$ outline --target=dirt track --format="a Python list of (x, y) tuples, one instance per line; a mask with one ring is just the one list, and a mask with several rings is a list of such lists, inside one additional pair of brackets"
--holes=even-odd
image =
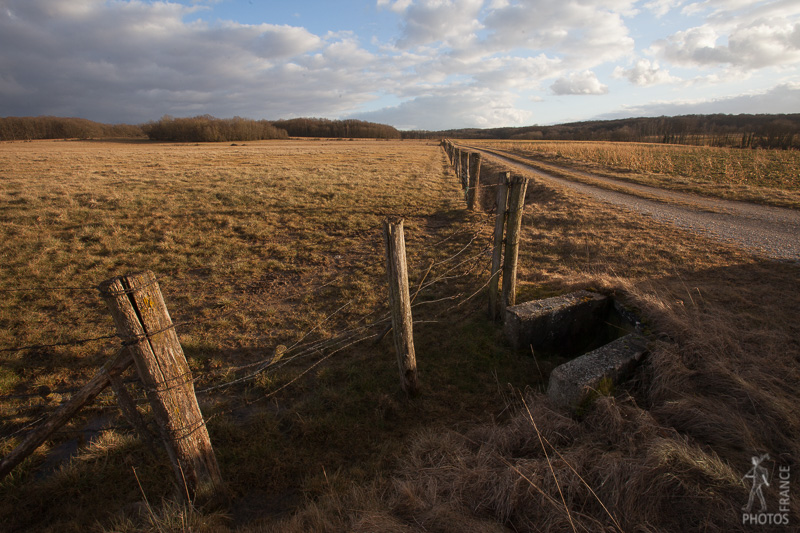
[(774, 259), (793, 261), (800, 261), (800, 211), (718, 199), (633, 184), (580, 171), (583, 176), (614, 186), (615, 190), (586, 184), (556, 176), (495, 152), (471, 147), (488, 157), (501, 161), (507, 166), (521, 169), (534, 174), (541, 179), (565, 186), (608, 203), (648, 215), (659, 221), (664, 221), (716, 239), (737, 244), (759, 255)]

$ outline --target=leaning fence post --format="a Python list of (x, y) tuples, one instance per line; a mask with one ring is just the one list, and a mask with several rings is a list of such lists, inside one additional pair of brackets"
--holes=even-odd
[(511, 180), (509, 194), (505, 252), (504, 259), (501, 311), (504, 316), (506, 307), (515, 305), (517, 267), (521, 224), (526, 190), (528, 182), (527, 178), (515, 176)]
[(86, 385), (72, 396), (69, 401), (60, 405), (52, 415), (42, 424), (27, 434), (19, 445), (0, 461), (0, 481), (26, 458), (34, 452), (52, 434), (64, 425), (85, 405), (89, 403), (108, 386), (111, 378), (122, 373), (132, 362), (127, 350), (123, 350), (105, 364)]
[(403, 219), (392, 220), (386, 219), (383, 223), (387, 262), (387, 274), (389, 286), (389, 301), (391, 309), (392, 325), (395, 346), (400, 373), (402, 389), (411, 396), (416, 394), (418, 390), (416, 358), (413, 340), (412, 318), (409, 291), (403, 224)]
[(473, 211), (476, 209), (476, 205), (480, 203), (479, 195), (480, 181), (481, 154), (476, 152), (471, 154), (468, 177), (469, 181), (467, 192), (467, 197), (468, 209)]
[(496, 203), (496, 215), (493, 246), (491, 274), (489, 292), (489, 316), (490, 320), (496, 320), (498, 316), (498, 300), (500, 272), (502, 259), (503, 245), (503, 237), (506, 215), (508, 195), (508, 185), (511, 174), (510, 172), (500, 172), (499, 181), (497, 186)]
[(133, 357), (140, 378), (146, 390), (178, 483), (184, 497), (192, 501), (207, 501), (223, 495), (224, 486), (204, 420), (195, 395), (191, 373), (154, 274), (149, 271), (111, 279), (100, 284), (100, 291), (113, 316), (117, 331)]

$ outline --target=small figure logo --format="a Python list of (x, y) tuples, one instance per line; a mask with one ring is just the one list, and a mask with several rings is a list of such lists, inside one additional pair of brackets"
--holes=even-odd
[(766, 501), (763, 494), (762, 487), (765, 486), (769, 487), (769, 473), (767, 469), (760, 464), (769, 458), (769, 454), (764, 455), (752, 457), (752, 468), (743, 476), (742, 481), (746, 479), (752, 479), (752, 485), (749, 497), (747, 504), (741, 508), (746, 513), (750, 513), (755, 497), (758, 496), (761, 505), (760, 514), (767, 511)]

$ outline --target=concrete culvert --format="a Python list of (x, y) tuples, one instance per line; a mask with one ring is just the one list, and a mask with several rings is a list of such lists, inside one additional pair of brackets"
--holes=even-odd
[(571, 360), (555, 368), (550, 375), (547, 392), (553, 402), (564, 409), (574, 410), (605, 381), (615, 385), (627, 378), (646, 352), (646, 340), (641, 333), (641, 324), (635, 315), (611, 297), (587, 291), (578, 291), (565, 295), (523, 303), (506, 309), (504, 332), (506, 339), (517, 349), (531, 349), (546, 356), (567, 357)]

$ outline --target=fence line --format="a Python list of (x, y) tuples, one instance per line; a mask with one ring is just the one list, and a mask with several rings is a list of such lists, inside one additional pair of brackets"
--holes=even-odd
[[(390, 322), (390, 315), (383, 306), (357, 319), (356, 323), (365, 321), (372, 317), (378, 318), (365, 324), (354, 325), (325, 339), (303, 342), (311, 335), (352, 305), (355, 299), (351, 299), (315, 324), (288, 348), (279, 345), (268, 358), (223, 370), (227, 374), (253, 369), (246, 374), (224, 383), (209, 386), (195, 390), (192, 384), (199, 379), (214, 378), (220, 374), (208, 373), (192, 377), (189, 368), (154, 386), (145, 387), (148, 392), (169, 395), (188, 386), (193, 402), (196, 394), (206, 394), (252, 381), (265, 372), (279, 369), (303, 359), (313, 358), (309, 365), (287, 383), (255, 400), (271, 397), (288, 387), (334, 355), (361, 342), (375, 338), (381, 339), (384, 334), (370, 330)], [(441, 261), (433, 260), (421, 276), (413, 299), (408, 297), (408, 285), (404, 288), (407, 310), (408, 332), (404, 334), (407, 341), (413, 342), (410, 326), (414, 324), (436, 323), (436, 320), (412, 320), (411, 309), (443, 302), (457, 300), (454, 304), (436, 314), (438, 317), (464, 305), (483, 292), (493, 280), (493, 276), (475, 291), (463, 291), (456, 294), (419, 302), (412, 305), (413, 300), (429, 289), (442, 283), (469, 277), (483, 264), (483, 273), (491, 267), (480, 259), (489, 256), (490, 243), (477, 253), (462, 259), (442, 272), (437, 272), (430, 281), (426, 281), (432, 271), (457, 260), (475, 245), (485, 232), (485, 228), (480, 228), (469, 236), (468, 242), (453, 255)], [(78, 345), (95, 341), (119, 338), (123, 341), (123, 346), (138, 346), (144, 338), (153, 343), (153, 335), (169, 333), (176, 341), (175, 327), (190, 328), (195, 325), (222, 319), (242, 309), (239, 305), (210, 317), (169, 324), (165, 327), (160, 326), (149, 332), (124, 334), (121, 329), (118, 334), (60, 343), (4, 348), (0, 352), (9, 352), (51, 347)], [(450, 155), (451, 161), (457, 161), (457, 170), (463, 172), (462, 181), (470, 209), (474, 208), (480, 188), (498, 186), (493, 184), (487, 185), (481, 183), (479, 157), (474, 162), (469, 153), (456, 150), (456, 155)], [(174, 424), (165, 421), (160, 422), (165, 440), (171, 439), (179, 448), (184, 439), (195, 438), (199, 431), (205, 432), (205, 422), (200, 415), (199, 420), (179, 425), (180, 431), (171, 429)], [(219, 270), (230, 266), (248, 262), (257, 258), (221, 262), (210, 265), (169, 270), (161, 274), (166, 281), (182, 273), (209, 270)], [(278, 300), (266, 299), (259, 294), (251, 294), (241, 291), (250, 298), (277, 303), (316, 293), (334, 283), (337, 279), (331, 279), (324, 283), (306, 290), (296, 291)], [(117, 297), (134, 298), (136, 293), (156, 283), (157, 278), (152, 274), (152, 279), (146, 284), (128, 288), (121, 284), (115, 292), (106, 294), (107, 299)], [(221, 482), (211, 466), (211, 470), (196, 478), (192, 484), (194, 488), (204, 484), (217, 486)], [(49, 288), (36, 287), (0, 290), (0, 292), (11, 292), (61, 290), (88, 291), (96, 288), (70, 287)], [(435, 244), (438, 246), (468, 231), (460, 228)], [(403, 381), (403, 388), (412, 394), (416, 389), (416, 379)], [(9, 439), (41, 421), (41, 417), (5, 437)], [(244, 249), (263, 248), (271, 244), (244, 245)], [(181, 461), (180, 472), (184, 476), (183, 468), (188, 463)], [(64, 403), (55, 412), (63, 412)], [(394, 329), (401, 323), (395, 318)], [(406, 268), (404, 256), (401, 268)], [(466, 265), (466, 271), (456, 272)], [(401, 332), (396, 330), (395, 335), (403, 336)], [(405, 371), (401, 360), (401, 374)], [(117, 386), (121, 383), (116, 374)], [(231, 412), (235, 406), (223, 412)], [(140, 379), (144, 378), (139, 368)], [(373, 228), (367, 228), (367, 235)], [(362, 255), (371, 254), (365, 250)], [(413, 346), (410, 355), (413, 360)], [(68, 404), (74, 404), (74, 397)], [(212, 466), (216, 464), (210, 451), (213, 462)], [(410, 367), (405, 367), (408, 373)]]

